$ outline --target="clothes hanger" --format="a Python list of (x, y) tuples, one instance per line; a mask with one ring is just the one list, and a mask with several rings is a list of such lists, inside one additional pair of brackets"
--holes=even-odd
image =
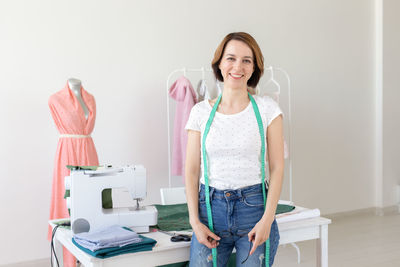
[[(271, 72), (269, 79), (260, 86), (261, 85), (257, 85), (257, 86), (255, 89), (255, 94), (259, 96), (264, 95), (270, 95), (273, 99), (279, 103), (279, 99), (281, 88), (280, 84), (277, 82), (274, 76), (274, 70), (272, 66), (269, 67), (264, 70)], [(270, 85), (271, 83), (276, 90), (271, 91), (267, 89)]]

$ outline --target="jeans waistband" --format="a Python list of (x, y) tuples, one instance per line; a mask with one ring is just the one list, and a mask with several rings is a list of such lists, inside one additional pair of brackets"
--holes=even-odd
[[(217, 189), (215, 188), (210, 186), (209, 189), (210, 193), (210, 197), (211, 199), (216, 198), (222, 199), (228, 196), (232, 198), (236, 197), (240, 198), (250, 194), (255, 194), (259, 193), (262, 194), (262, 186), (261, 182), (260, 184), (257, 184), (237, 189), (223, 189), (225, 190)], [(205, 195), (205, 185), (201, 183), (200, 190), (200, 194), (199, 192), (200, 197)], [(266, 192), (268, 191), (266, 188)]]

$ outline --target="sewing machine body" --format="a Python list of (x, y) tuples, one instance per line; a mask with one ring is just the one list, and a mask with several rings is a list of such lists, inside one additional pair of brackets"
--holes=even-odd
[(157, 209), (153, 206), (139, 207), (130, 207), (106, 209), (102, 208), (102, 190), (112, 188), (127, 188), (133, 199), (138, 201), (146, 198), (146, 171), (144, 167), (139, 165), (130, 165), (118, 168), (107, 168), (95, 171), (89, 170), (72, 170), (70, 175), (65, 180), (66, 188), (70, 188), (70, 199), (67, 198), (67, 205), (70, 209), (71, 221), (71, 226), (73, 233), (92, 231), (104, 227), (116, 224), (128, 227), (139, 233), (149, 232), (149, 225), (157, 225)]

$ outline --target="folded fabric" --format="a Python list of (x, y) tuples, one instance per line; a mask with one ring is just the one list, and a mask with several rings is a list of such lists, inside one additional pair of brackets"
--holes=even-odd
[(114, 247), (101, 249), (96, 251), (92, 251), (83, 247), (76, 242), (75, 238), (72, 238), (72, 242), (80, 249), (90, 255), (97, 258), (107, 258), (123, 254), (139, 252), (146, 251), (151, 251), (157, 242), (156, 240), (140, 235), (138, 236), (143, 240), (139, 243), (135, 243), (131, 244), (121, 247)]
[(118, 225), (113, 225), (91, 232), (87, 232), (81, 233), (74, 235), (74, 239), (77, 243), (83, 247), (92, 251), (96, 251), (101, 249), (113, 247), (120, 247), (128, 245), (134, 243), (138, 243), (142, 241), (138, 234), (128, 228), (123, 227)]
[(286, 204), (278, 204), (277, 207), (275, 214), (277, 215), (280, 214), (287, 213), (295, 209), (295, 206)]
[(101, 166), (84, 166), (70, 165), (66, 165), (66, 167), (70, 170), (96, 170)]

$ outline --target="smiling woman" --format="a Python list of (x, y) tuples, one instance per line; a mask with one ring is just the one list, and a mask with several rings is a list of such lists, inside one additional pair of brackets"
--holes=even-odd
[(231, 40), (227, 45), (223, 56), (220, 61), (219, 66), (219, 70), (223, 78), (226, 87), (230, 87), (233, 89), (239, 89), (247, 86), (248, 81), (252, 75), (254, 68), (252, 52), (250, 48), (244, 43), (236, 40)]
[[(221, 61), (225, 60), (233, 62), (237, 60), (244, 60), (245, 65), (252, 66), (252, 73), (250, 78), (248, 78), (247, 85), (254, 88), (258, 83), (264, 71), (264, 61), (262, 53), (257, 43), (254, 38), (250, 35), (245, 33), (239, 32), (235, 32), (227, 35), (216, 49), (212, 63), (212, 67), (214, 72), (215, 77), (222, 82), (227, 82), (223, 79), (226, 78), (223, 74), (220, 68)], [(235, 53), (241, 53), (239, 52), (245, 53), (241, 55)], [(235, 51), (238, 49), (240, 51)]]
[[(228, 34), (223, 40), (216, 50), (212, 63), (212, 67), (216, 78), (224, 82), (223, 93), (216, 99), (202, 101), (193, 107), (185, 128), (188, 132), (188, 138), (185, 169), (186, 189), (190, 221), (194, 233), (191, 245), (190, 266), (225, 266), (234, 247), (236, 249), (236, 266), (272, 266), (279, 242), (279, 231), (274, 217), (282, 186), (283, 172), (283, 136), (281, 111), (277, 103), (268, 97), (251, 96), (249, 87), (256, 87), (263, 73), (263, 57), (260, 49), (253, 37), (246, 33), (239, 32)], [(268, 152), (270, 178), (265, 181), (265, 158)], [(201, 185), (199, 190), (199, 176)]]

